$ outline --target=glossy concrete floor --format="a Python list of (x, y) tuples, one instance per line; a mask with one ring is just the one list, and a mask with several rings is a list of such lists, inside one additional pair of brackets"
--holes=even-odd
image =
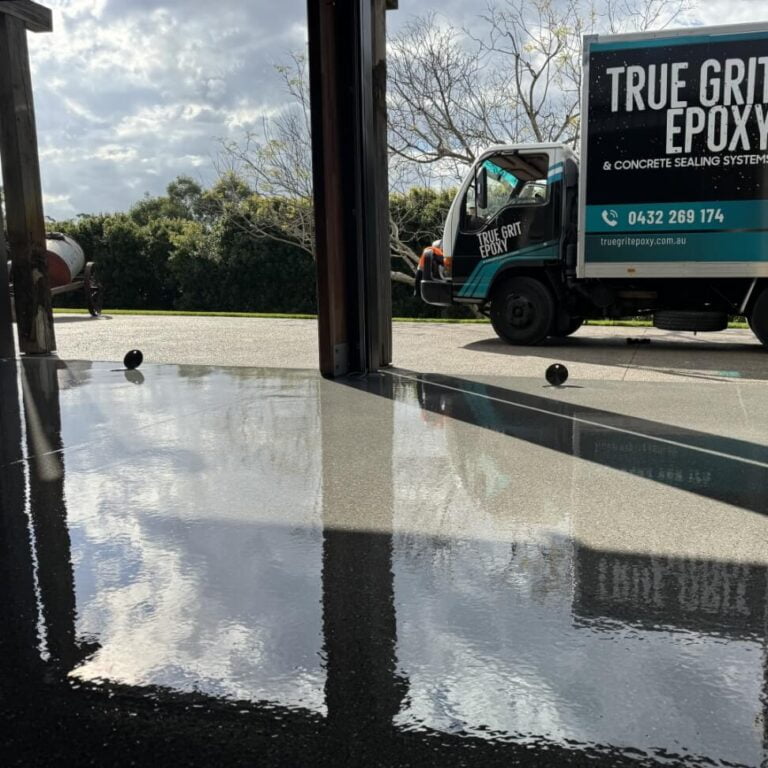
[(32, 360), (0, 363), (0, 681), (0, 765), (562, 766), (762, 765), (768, 757), (766, 623), (768, 608), (768, 410), (762, 382), (680, 383), (569, 382), (567, 389), (546, 388), (540, 379), (466, 379), (397, 370), (335, 383), (298, 370), (149, 365), (129, 373), (107, 363)]

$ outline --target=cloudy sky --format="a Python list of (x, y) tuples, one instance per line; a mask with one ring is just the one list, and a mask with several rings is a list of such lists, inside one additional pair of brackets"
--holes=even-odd
[[(301, 50), (306, 41), (305, 0), (81, 0), (48, 0), (54, 12), (54, 33), (30, 35), (42, 174), (47, 216), (66, 218), (78, 213), (123, 210), (147, 192), (158, 195), (176, 175), (186, 173), (207, 184), (213, 177), (213, 161), (220, 138), (236, 138), (287, 105), (274, 68), (291, 51)], [(768, 19), (768, 0), (702, 0), (700, 7), (688, 16), (686, 23), (717, 23)], [(485, 0), (400, 0), (400, 10), (389, 15), (390, 25), (395, 28), (414, 15), (434, 10), (458, 25), (467, 25), (485, 6)]]

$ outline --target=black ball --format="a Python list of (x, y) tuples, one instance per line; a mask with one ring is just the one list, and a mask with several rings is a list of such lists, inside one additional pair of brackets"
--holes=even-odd
[(563, 385), (568, 378), (569, 373), (567, 367), (561, 364), (557, 363), (549, 366), (546, 370), (545, 377), (549, 384), (556, 387)]
[(139, 350), (135, 349), (129, 351), (124, 358), (124, 365), (126, 369), (132, 370), (138, 368), (141, 364), (143, 360), (143, 353)]

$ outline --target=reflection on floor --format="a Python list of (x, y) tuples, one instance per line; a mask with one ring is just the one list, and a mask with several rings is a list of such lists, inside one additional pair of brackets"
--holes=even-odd
[(106, 364), (29, 360), (0, 364), (0, 681), (0, 765), (505, 765), (760, 765), (768, 754), (765, 735), (768, 530), (768, 449), (763, 445), (460, 379), (393, 372), (335, 383), (301, 371), (156, 366), (126, 373)]

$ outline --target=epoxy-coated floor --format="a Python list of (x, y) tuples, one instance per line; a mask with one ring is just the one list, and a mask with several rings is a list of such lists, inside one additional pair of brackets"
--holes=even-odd
[(31, 360), (0, 364), (0, 765), (510, 766), (762, 765), (767, 758), (768, 410), (762, 384), (570, 382), (567, 389), (544, 388), (540, 380), (463, 379), (397, 370), (333, 383), (307, 371), (158, 365), (127, 372), (105, 363)]

